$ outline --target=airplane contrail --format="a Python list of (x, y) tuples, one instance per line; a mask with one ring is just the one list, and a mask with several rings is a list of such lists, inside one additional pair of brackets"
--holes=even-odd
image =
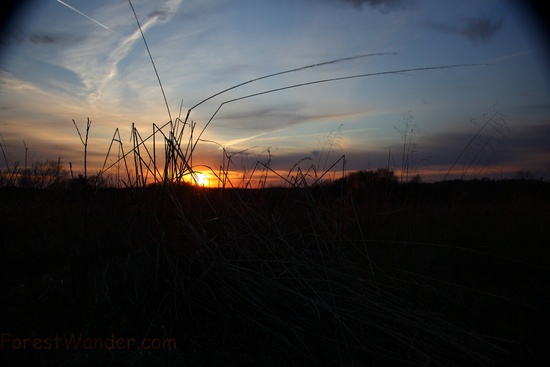
[(57, 2), (58, 2), (81, 15), (85, 17), (104, 28), (112, 32), (114, 32), (113, 30), (101, 23), (97, 21), (83, 13), (71, 6), (60, 0), (57, 0)]

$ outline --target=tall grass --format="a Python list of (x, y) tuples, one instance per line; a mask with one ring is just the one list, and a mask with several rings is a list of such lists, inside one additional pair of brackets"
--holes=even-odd
[(527, 192), (514, 181), (461, 183), (459, 196), (450, 180), (442, 190), (435, 184), (405, 184), (377, 181), (360, 190), (332, 185), (308, 187), (224, 190), (162, 185), (145, 188), (103, 189), (96, 191), (41, 191), (25, 192), (0, 190), (2, 203), (1, 253), (4, 316), (2, 325), (15, 335), (43, 337), (57, 333), (85, 333), (92, 336), (167, 337), (177, 339), (177, 351), (63, 351), (45, 358), (44, 366), (63, 356), (64, 361), (103, 363), (119, 359), (141, 364), (179, 362), (194, 365), (295, 365), (311, 363), (328, 363), (345, 366), (383, 363), (415, 365), (502, 365), (509, 361), (536, 361), (547, 319), (544, 303), (548, 289), (548, 252), (542, 245), (547, 239), (544, 201), (549, 198), (548, 184), (532, 181)]
[[(123, 161), (127, 172), (128, 179), (125, 185), (138, 187), (143, 186), (147, 183), (168, 183), (181, 184), (186, 177), (194, 180), (194, 170), (193, 157), (198, 144), (206, 142), (202, 139), (203, 134), (213, 121), (220, 110), (226, 105), (268, 94), (325, 83), (378, 76), (464, 67), (480, 66), (482, 64), (461, 64), (413, 68), (361, 74), (310, 81), (253, 93), (226, 100), (222, 102), (204, 125), (200, 131), (195, 131), (197, 124), (190, 119), (191, 112), (205, 103), (228, 92), (258, 81), (277, 77), (285, 74), (301, 72), (308, 69), (370, 57), (397, 55), (393, 52), (363, 54), (326, 61), (265, 75), (234, 85), (205, 98), (190, 108), (182, 120), (182, 105), (179, 114), (174, 120), (162, 84), (160, 76), (144, 35), (137, 14), (130, 0), (129, 5), (134, 15), (160, 87), (166, 105), (169, 121), (161, 126), (153, 125), (153, 132), (143, 139), (133, 124), (131, 132), (133, 146), (107, 166), (113, 142), (119, 144), (119, 149), (122, 150), (122, 143), (117, 128), (110, 145), (104, 164), (100, 171), (101, 176)], [(219, 182), (223, 186), (227, 185), (228, 172), (225, 163), (231, 164), (231, 155), (224, 150), (224, 161), (219, 169), (212, 167), (205, 167)], [(159, 150), (164, 150), (164, 167), (157, 161), (156, 154)], [(135, 166), (131, 175), (128, 169), (127, 158), (132, 158)], [(316, 166), (310, 166), (316, 175), (324, 176), (326, 172), (316, 172), (319, 168), (320, 160)], [(152, 144), (153, 155), (147, 150), (144, 154), (139, 150), (146, 149), (148, 141)], [(262, 173), (269, 173), (270, 169), (263, 163), (257, 163), (264, 166)], [(324, 157), (324, 167), (328, 164), (329, 151)], [(262, 175), (261, 183), (265, 184), (267, 178)], [(303, 173), (306, 178), (310, 173)], [(242, 182), (249, 184), (250, 180)], [(303, 174), (299, 171), (298, 176)], [(145, 180), (146, 175), (149, 180)]]

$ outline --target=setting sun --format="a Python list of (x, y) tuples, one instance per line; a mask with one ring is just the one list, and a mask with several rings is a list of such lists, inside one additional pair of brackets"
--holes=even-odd
[(209, 185), (209, 180), (208, 176), (200, 172), (194, 172), (193, 175), (193, 183), (198, 186), (204, 187), (208, 187)]

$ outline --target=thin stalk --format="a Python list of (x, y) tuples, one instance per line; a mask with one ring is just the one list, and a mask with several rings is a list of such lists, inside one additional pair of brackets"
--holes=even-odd
[(25, 140), (23, 140), (23, 142), (25, 150), (25, 154), (24, 169), (23, 177), (24, 179), (24, 183), (27, 179), (28, 171), (27, 172), (28, 156), (28, 148), (26, 145)]
[(89, 130), (92, 122), (88, 117), (87, 119), (86, 130), (85, 139), (83, 139), (79, 129), (74, 119), (72, 120), (81, 141), (84, 147), (84, 177), (85, 181), (87, 178), (87, 150), (88, 140)]
[(131, 0), (129, 0), (129, 4), (132, 10), (136, 20), (139, 29), (146, 48), (152, 64), (155, 73), (162, 93), (164, 99), (168, 114), (170, 122), (171, 125), (172, 123), (172, 119), (168, 103), (158, 72), (151, 53), (149, 48), (141, 26), (137, 15), (133, 6)]
[(1, 140), (2, 138), (2, 143), (0, 143), (0, 148), (2, 151), (3, 156), (6, 166), (8, 175), (10, 175), (10, 169), (9, 164), (6, 153), (4, 149), (5, 142), (4, 141), (3, 136), (0, 135)]

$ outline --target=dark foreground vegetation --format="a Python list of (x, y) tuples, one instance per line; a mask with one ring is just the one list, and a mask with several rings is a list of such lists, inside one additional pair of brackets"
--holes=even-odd
[[(453, 181), (431, 184), (359, 179), (310, 188), (241, 190), (202, 189), (180, 186), (96, 190), (84, 185), (54, 190), (0, 188), (0, 256), (2, 359), (12, 358), (20, 366), (26, 360), (42, 366), (152, 365), (181, 366), (390, 365), (448, 366), (495, 365), (534, 365), (548, 359), (550, 280), (550, 184), (539, 181)], [(170, 339), (174, 344), (150, 349), (130, 348), (89, 347), (66, 348), (63, 337), (99, 338)], [(47, 338), (61, 337), (60, 345), (47, 348)], [(23, 338), (30, 338), (23, 349)]]

